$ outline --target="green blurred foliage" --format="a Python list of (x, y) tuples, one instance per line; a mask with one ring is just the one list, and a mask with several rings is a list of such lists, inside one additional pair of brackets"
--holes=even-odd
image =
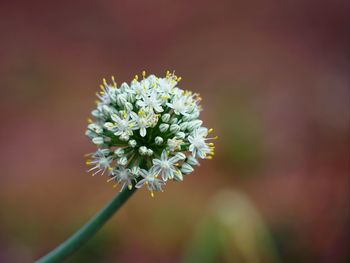
[(190, 263), (203, 262), (208, 263), (221, 262), (244, 263), (276, 263), (280, 262), (276, 246), (266, 224), (262, 219), (258, 212), (245, 195), (237, 191), (229, 190), (224, 190), (217, 193), (210, 202), (208, 212), (197, 227), (195, 235), (188, 249), (184, 259), (184, 263)]

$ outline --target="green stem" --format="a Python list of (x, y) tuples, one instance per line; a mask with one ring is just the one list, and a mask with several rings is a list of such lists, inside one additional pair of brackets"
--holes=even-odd
[(135, 192), (136, 188), (134, 186), (130, 191), (126, 186), (123, 191), (113, 198), (111, 202), (107, 205), (91, 219), (79, 230), (63, 243), (56, 248), (48, 254), (36, 261), (36, 263), (47, 263), (62, 262), (70, 256), (86, 243), (90, 238), (94, 236), (97, 231), (101, 228), (124, 203), (128, 200), (131, 195)]

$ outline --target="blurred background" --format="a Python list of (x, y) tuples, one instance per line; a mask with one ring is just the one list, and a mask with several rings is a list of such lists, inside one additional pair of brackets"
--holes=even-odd
[(255, 0), (179, 1), (162, 0), (140, 1), (5, 1), (0, 2), (0, 115), (1, 119), (0, 142), (0, 262), (31, 262), (63, 241), (117, 193), (104, 178), (87, 176), (84, 154), (94, 151), (95, 147), (84, 135), (88, 117), (94, 106), (95, 94), (103, 77), (116, 75), (118, 82), (129, 81), (143, 70), (160, 76), (168, 69), (183, 77), (180, 87), (202, 93), (204, 110), (202, 116), (206, 126), (213, 127), (220, 138), (216, 144), (216, 157), (211, 161), (206, 161), (182, 183), (167, 184), (166, 191), (152, 199), (144, 189), (138, 192), (86, 247), (77, 253), (69, 262), (340, 262), (350, 262), (349, 205), (349, 18), (350, 4), (347, 0), (321, 1), (259, 1)]

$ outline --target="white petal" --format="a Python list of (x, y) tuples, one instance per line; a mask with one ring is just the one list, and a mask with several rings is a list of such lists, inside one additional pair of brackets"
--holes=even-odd
[(146, 135), (146, 128), (142, 127), (140, 130), (140, 135), (143, 137), (147, 136)]

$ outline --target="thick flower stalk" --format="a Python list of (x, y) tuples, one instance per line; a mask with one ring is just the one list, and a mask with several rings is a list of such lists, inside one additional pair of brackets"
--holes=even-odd
[(134, 186), (137, 188), (146, 187), (153, 197), (155, 191), (161, 191), (168, 181), (182, 181), (184, 176), (192, 172), (194, 166), (199, 165), (198, 159), (211, 159), (214, 154), (214, 144), (208, 141), (216, 138), (207, 137), (213, 131), (202, 126), (203, 122), (199, 118), (201, 110), (200, 102), (201, 98), (198, 94), (178, 88), (178, 84), (181, 79), (168, 71), (164, 78), (159, 78), (154, 75), (147, 76), (143, 71), (141, 80), (139, 80), (137, 74), (130, 84), (123, 83), (118, 87), (113, 76), (110, 84), (104, 78), (101, 90), (98, 94), (97, 108), (92, 111), (93, 120), (89, 119), (89, 123), (86, 134), (98, 148), (96, 152), (89, 154), (90, 158), (86, 163), (92, 167), (88, 170), (94, 175), (100, 174), (108, 177), (107, 181), (121, 186), (122, 191), (126, 186), (131, 190)]

